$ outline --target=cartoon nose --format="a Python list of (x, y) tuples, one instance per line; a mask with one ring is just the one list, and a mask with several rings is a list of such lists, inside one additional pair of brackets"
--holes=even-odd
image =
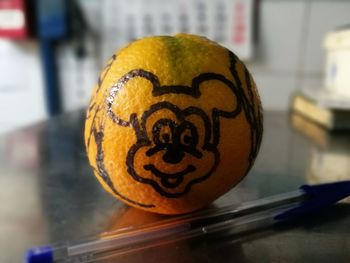
[(182, 150), (175, 148), (167, 148), (162, 158), (165, 162), (173, 164), (177, 164), (178, 163), (182, 160), (184, 156), (184, 152)]

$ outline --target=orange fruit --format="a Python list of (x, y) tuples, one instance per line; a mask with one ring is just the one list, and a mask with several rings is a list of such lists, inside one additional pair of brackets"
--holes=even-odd
[(85, 125), (85, 139), (88, 158), (97, 178), (104, 188), (117, 198), (128, 204), (145, 210), (163, 214), (178, 214), (190, 212), (201, 208), (209, 204), (236, 185), (249, 171), (257, 155), (262, 135), (262, 113), (260, 100), (254, 81), (247, 69), (237, 56), (222, 46), (205, 38), (193, 35), (180, 34), (173, 36), (160, 36), (144, 38), (131, 43), (114, 54), (102, 72), (93, 93)]

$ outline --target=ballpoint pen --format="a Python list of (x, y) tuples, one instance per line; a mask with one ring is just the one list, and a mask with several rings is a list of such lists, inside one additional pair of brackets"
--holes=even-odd
[(244, 203), (239, 206), (230, 206), (214, 209), (209, 209), (160, 221), (140, 227), (122, 229), (117, 231), (103, 234), (97, 237), (78, 242), (70, 243), (60, 246), (45, 246), (33, 248), (27, 251), (25, 262), (32, 263), (75, 262), (96, 262), (122, 252), (134, 249), (155, 246), (165, 243), (226, 231), (232, 234), (239, 234), (256, 229), (263, 226), (267, 226), (315, 213), (334, 204), (350, 195), (350, 181), (342, 181), (333, 183), (314, 185), (302, 185), (299, 190)]

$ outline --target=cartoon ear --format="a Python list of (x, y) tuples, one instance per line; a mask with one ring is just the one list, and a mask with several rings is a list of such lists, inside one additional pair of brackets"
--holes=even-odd
[(233, 83), (222, 75), (213, 73), (204, 73), (193, 79), (193, 84), (194, 89), (198, 90), (196, 97), (198, 97), (198, 100), (203, 100), (206, 109), (210, 110), (215, 111), (221, 116), (228, 118), (232, 118), (236, 116), (241, 110), (241, 90), (236, 87)]
[(229, 80), (220, 74), (212, 73), (205, 73), (200, 75), (194, 79), (192, 84), (194, 88), (198, 91), (196, 96), (199, 101), (203, 101), (202, 106), (203, 104), (207, 112), (211, 112), (213, 124), (212, 131), (213, 133), (212, 144), (217, 145), (219, 141), (220, 131), (220, 117), (229, 118), (234, 118), (241, 112), (242, 108), (242, 95), (241, 90), (237, 87)]
[(148, 98), (152, 97), (152, 90), (160, 86), (157, 76), (149, 72), (142, 69), (135, 69), (130, 71), (119, 79), (110, 89), (106, 99), (107, 109), (107, 113), (110, 118), (117, 124), (125, 127), (130, 125), (130, 116), (135, 113), (137, 114), (143, 111), (145, 109), (141, 109), (140, 100), (146, 103)]

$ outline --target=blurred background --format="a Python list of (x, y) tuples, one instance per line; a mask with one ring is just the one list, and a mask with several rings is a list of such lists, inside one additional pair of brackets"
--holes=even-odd
[[(237, 203), (292, 190), (304, 183), (320, 183), (350, 179), (350, 1), (342, 0), (97, 0), (0, 0), (0, 185), (4, 186), (0, 192), (0, 248), (0, 262), (19, 262), (28, 247), (89, 235), (95, 231), (105, 231), (107, 224), (115, 225), (112, 213), (118, 214), (119, 203), (110, 197), (96, 182), (88, 165), (82, 140), (82, 110), (86, 108), (100, 71), (109, 57), (119, 48), (132, 40), (149, 35), (169, 35), (181, 32), (203, 35), (231, 49), (246, 63), (257, 84), (264, 108), (267, 112), (264, 117), (265, 127), (261, 153), (251, 173), (235, 190), (221, 200), (221, 204)], [(325, 225), (326, 232), (316, 232), (310, 244), (311, 233), (291, 235), (281, 238), (292, 241), (280, 248), (281, 235), (271, 242), (272, 253), (264, 237), (259, 250), (259, 244), (246, 246), (248, 262), (259, 262), (262, 256), (270, 253), (285, 262), (297, 262), (301, 255), (318, 255), (322, 262), (337, 255), (348, 255), (349, 235), (347, 217), (343, 224)], [(62, 113), (67, 113), (62, 118), (53, 118)], [(255, 255), (260, 258), (256, 260), (248, 260)], [(344, 130), (340, 135), (336, 130)]]
[(265, 110), (287, 111), (290, 106), (290, 98), (295, 91), (305, 87), (321, 88), (324, 84), (326, 64), (326, 51), (324, 47), (324, 39), (327, 33), (336, 28), (350, 24), (350, 1), (332, 0), (327, 1), (315, 0), (152, 0), (81, 0), (77, 1), (51, 0), (0, 0), (0, 133), (2, 133), (43, 120), (62, 112), (72, 111), (86, 107), (98, 75), (105, 62), (115, 50), (130, 41), (148, 35), (165, 35), (180, 32), (188, 32), (206, 36), (228, 47), (245, 61), (257, 83)]

